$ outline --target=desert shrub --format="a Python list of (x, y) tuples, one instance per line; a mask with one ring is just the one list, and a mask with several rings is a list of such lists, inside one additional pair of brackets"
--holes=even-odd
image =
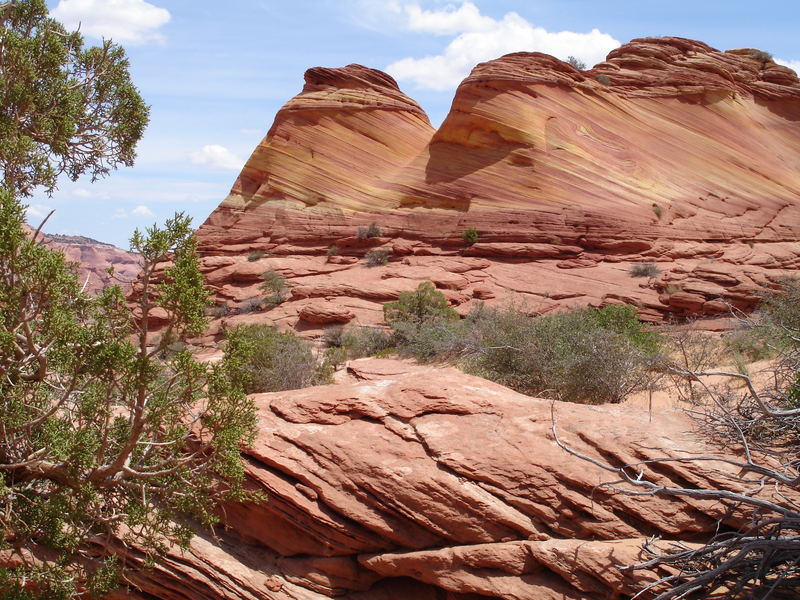
[(744, 360), (751, 362), (766, 359), (773, 355), (773, 351), (768, 344), (768, 336), (764, 335), (764, 331), (757, 328), (741, 328), (730, 332), (723, 337), (723, 344), (725, 349), (734, 361)]
[(330, 256), (334, 256), (339, 254), (340, 250), (338, 246), (336, 245), (331, 245), (327, 250), (326, 255), (330, 257)]
[(658, 276), (661, 272), (655, 264), (651, 262), (640, 262), (631, 266), (629, 273), (632, 277), (644, 277), (653, 278)]
[(228, 332), (226, 349), (230, 352), (234, 350), (244, 359), (241, 369), (242, 384), (247, 393), (270, 392), (304, 388), (314, 384), (320, 379), (319, 368), (310, 343), (291, 332), (281, 332), (274, 326), (252, 324), (237, 326)]
[(569, 401), (594, 404), (606, 402), (618, 402), (634, 391), (645, 388), (649, 380), (648, 368), (657, 357), (662, 343), (660, 337), (644, 328), (632, 306), (609, 306), (601, 309), (588, 308), (534, 318), (513, 307), (502, 309), (485, 309), (467, 319), (475, 340), (467, 346), (463, 364), (467, 371), (501, 383), (523, 393), (558, 398)]
[(466, 244), (470, 245), (474, 244), (478, 242), (479, 236), (477, 231), (475, 227), (469, 227), (463, 232), (462, 237)]
[[(715, 366), (720, 359), (720, 340), (707, 332), (695, 330), (684, 326), (667, 328), (666, 337), (665, 357), (670, 366), (675, 366), (682, 371), (699, 372), (706, 371)], [(706, 396), (705, 388), (693, 378), (687, 378), (669, 368), (664, 370), (677, 394), (679, 399), (696, 404), (701, 402)]]
[(612, 83), (610, 77), (606, 75), (601, 74), (596, 77), (596, 80), (600, 83), (605, 86), (610, 86)]
[(236, 308), (237, 314), (246, 314), (251, 313), (257, 311), (261, 309), (263, 304), (263, 299), (260, 297), (253, 297), (246, 299), (237, 304)]
[(663, 210), (661, 206), (656, 203), (652, 203), (652, 209), (655, 214), (659, 219), (661, 218), (663, 214)]
[(586, 70), (587, 66), (585, 62), (573, 56), (569, 56), (566, 61), (569, 64), (575, 68), (581, 71)]
[(264, 257), (265, 256), (265, 252), (261, 250), (258, 250), (254, 251), (248, 255), (248, 261), (253, 262), (258, 260)]
[(371, 267), (379, 266), (387, 264), (389, 260), (389, 251), (384, 249), (374, 249), (366, 253), (365, 258), (366, 262), (366, 266)]
[(422, 281), (414, 292), (401, 292), (395, 302), (388, 302), (383, 305), (383, 317), (391, 328), (397, 338), (403, 339), (401, 333), (397, 330), (401, 326), (405, 328), (412, 327), (418, 328), (439, 321), (457, 321), (459, 317), (457, 312), (453, 310), (444, 295), (429, 281)]
[(373, 221), (369, 225), (368, 227), (360, 227), (357, 229), (356, 236), (357, 238), (362, 239), (373, 238), (381, 236), (381, 232), (380, 228), (377, 223)]
[(352, 326), (344, 329), (341, 346), (346, 349), (347, 355), (351, 358), (357, 358), (375, 355), (392, 347), (392, 339), (390, 335), (381, 328), (365, 326)]
[(215, 318), (219, 318), (229, 315), (230, 310), (227, 304), (223, 304), (221, 305), (217, 305), (210, 308), (208, 312), (208, 316)]
[(334, 371), (338, 370), (348, 359), (348, 354), (346, 348), (333, 346), (325, 349), (323, 365), (328, 366)]
[(324, 330), (322, 338), (323, 344), (327, 347), (342, 347), (344, 344), (344, 334), (345, 328), (341, 325), (334, 325)]
[(773, 61), (773, 56), (771, 53), (761, 50), (754, 50), (751, 55), (755, 59), (763, 64)]
[(267, 295), (263, 300), (264, 306), (269, 308), (283, 302), (285, 298), (285, 294), (287, 290), (285, 278), (273, 269), (270, 269), (262, 274), (263, 283), (259, 286)]

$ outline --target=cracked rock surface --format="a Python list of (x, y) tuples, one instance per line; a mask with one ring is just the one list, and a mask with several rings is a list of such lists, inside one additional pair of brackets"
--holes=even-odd
[[(356, 599), (419, 598), (609, 599), (630, 596), (655, 573), (622, 571), (614, 567), (639, 561), (642, 541), (652, 535), (690, 541), (714, 531), (724, 511), (720, 505), (690, 498), (632, 497), (598, 485), (610, 479), (609, 474), (559, 448), (552, 437), (553, 419), (560, 439), (580, 453), (620, 464), (656, 458), (716, 453), (703, 442), (684, 413), (665, 408), (650, 412), (627, 405), (583, 406), (531, 398), (451, 368), (420, 366), (390, 359), (362, 359), (349, 363), (350, 382), (295, 391), (255, 395), (261, 424), (256, 442), (244, 452), (250, 484), (268, 494), (267, 503), (226, 505), (219, 539), (195, 538), (191, 553), (171, 555), (165, 566), (134, 574), (131, 597), (182, 599), (316, 599), (333, 596)], [(656, 482), (681, 487), (727, 485), (732, 471), (708, 469), (692, 463), (672, 462), (645, 471)], [(737, 517), (726, 516), (722, 525), (738, 525)]]

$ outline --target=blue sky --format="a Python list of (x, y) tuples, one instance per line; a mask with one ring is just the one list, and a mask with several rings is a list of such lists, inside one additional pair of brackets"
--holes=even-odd
[(456, 84), (474, 64), (512, 51), (537, 50), (563, 57), (572, 54), (593, 65), (613, 47), (638, 36), (675, 35), (699, 39), (719, 49), (758, 47), (800, 70), (800, 1), (705, 1), (487, 0), (457, 1), (417, 0), (233, 0), (210, 2), (203, 0), (49, 0), (53, 15), (70, 27), (80, 26), (90, 43), (104, 36), (124, 45), (129, 54), (133, 78), (151, 108), (151, 123), (140, 145), (136, 166), (116, 171), (100, 182), (63, 182), (51, 198), (41, 193), (30, 200), (29, 221), (34, 223), (51, 208), (56, 210), (45, 231), (88, 236), (126, 248), (132, 231), (169, 217), (176, 211), (186, 211), (198, 226), (226, 195), (244, 161), (268, 129), (282, 104), (302, 89), (304, 70), (313, 66), (340, 66), (355, 62), (386, 70), (397, 78), (403, 90), (422, 105), (436, 125), (447, 113)]

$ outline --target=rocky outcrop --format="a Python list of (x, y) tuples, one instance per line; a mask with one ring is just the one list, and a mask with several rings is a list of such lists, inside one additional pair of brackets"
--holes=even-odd
[[(137, 277), (140, 270), (140, 262), (136, 254), (96, 240), (82, 236), (54, 235), (42, 235), (44, 244), (65, 254), (66, 259), (75, 265), (81, 284), (85, 285), (85, 291), (91, 294), (101, 291), (109, 285), (120, 284), (126, 292)], [(109, 267), (113, 267), (113, 276), (108, 273)]]
[[(289, 300), (265, 318), (314, 333), (298, 316), (310, 298), (324, 298), (354, 312), (356, 322), (380, 321), (380, 304), (424, 279), (442, 275), (438, 285), (464, 313), (478, 297), (494, 302), (522, 301), (538, 313), (562, 306), (624, 302), (636, 305), (644, 318), (657, 321), (671, 314), (715, 315), (727, 310), (727, 302), (743, 310), (753, 306), (761, 292), (797, 270), (800, 258), (800, 82), (794, 72), (771, 61), (765, 53), (749, 49), (721, 52), (699, 42), (678, 38), (644, 38), (623, 45), (593, 69), (584, 72), (543, 53), (515, 53), (477, 66), (458, 88), (451, 111), (437, 131), (432, 128), (422, 110), (386, 74), (359, 66), (308, 70), (304, 90), (283, 107), (266, 137), (252, 154), (229, 195), (199, 230), (200, 248), (219, 303), (234, 305), (244, 297), (259, 295), (254, 282), (238, 276), (239, 269), (278, 269), (296, 289)], [(649, 280), (630, 277), (629, 267), (641, 261), (655, 262), (662, 274)], [(390, 265), (368, 270), (360, 258), (377, 247), (390, 253)], [(380, 227), (379, 236), (356, 235), (372, 221)], [(468, 246), (462, 235), (470, 228), (477, 230), (478, 242)], [(266, 254), (252, 266), (243, 264), (254, 250)]]
[(176, 553), (156, 569), (132, 573), (129, 597), (177, 600), (343, 598), (365, 600), (408, 598), (465, 600), (481, 598), (542, 600), (630, 598), (657, 573), (616, 568), (642, 560), (641, 542), (655, 534), (671, 540), (699, 541), (721, 528), (739, 526), (743, 517), (726, 514), (723, 505), (697, 499), (626, 495), (600, 485), (613, 476), (561, 449), (554, 441), (553, 426), (563, 442), (582, 454), (617, 464), (638, 463), (655, 482), (676, 487), (745, 486), (733, 466), (679, 461), (648, 465), (639, 461), (660, 457), (713, 456), (720, 450), (703, 442), (685, 413), (669, 409), (646, 410), (627, 405), (588, 406), (538, 400), (450, 368), (414, 366), (395, 360), (368, 359), (350, 362), (349, 383), (255, 396), (261, 425), (256, 441), (244, 452), (250, 484), (268, 495), (267, 502), (226, 506), (218, 538), (195, 537), (189, 553)]

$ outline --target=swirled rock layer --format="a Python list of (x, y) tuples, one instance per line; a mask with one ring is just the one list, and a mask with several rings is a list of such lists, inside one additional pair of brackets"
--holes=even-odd
[[(731, 304), (744, 310), (754, 305), (760, 292), (798, 270), (800, 256), (800, 82), (794, 72), (773, 62), (765, 53), (749, 49), (720, 52), (700, 42), (678, 38), (644, 38), (623, 45), (590, 71), (580, 71), (548, 55), (520, 52), (478, 65), (459, 87), (450, 112), (438, 130), (387, 74), (354, 64), (340, 69), (310, 68), (303, 91), (280, 110), (271, 129), (252, 154), (229, 195), (198, 231), (206, 270), (221, 303), (233, 307), (258, 294), (256, 278), (248, 282), (237, 275), (241, 270), (275, 268), (298, 289), (269, 319), (308, 331), (298, 316), (311, 297), (325, 297), (366, 323), (380, 322), (380, 304), (423, 279), (460, 274), (462, 284), (436, 284), (466, 313), (478, 297), (501, 303), (519, 297), (539, 312), (570, 304), (633, 303), (645, 319), (659, 320), (670, 314), (718, 315)], [(389, 252), (389, 265), (369, 270), (361, 258), (376, 247)], [(639, 262), (656, 262), (660, 274), (643, 280), (629, 276), (630, 267)], [(356, 233), (374, 221), (381, 234), (368, 239)], [(479, 242), (467, 245), (462, 234), (474, 227)], [(245, 263), (253, 252), (265, 253), (253, 266)]]

